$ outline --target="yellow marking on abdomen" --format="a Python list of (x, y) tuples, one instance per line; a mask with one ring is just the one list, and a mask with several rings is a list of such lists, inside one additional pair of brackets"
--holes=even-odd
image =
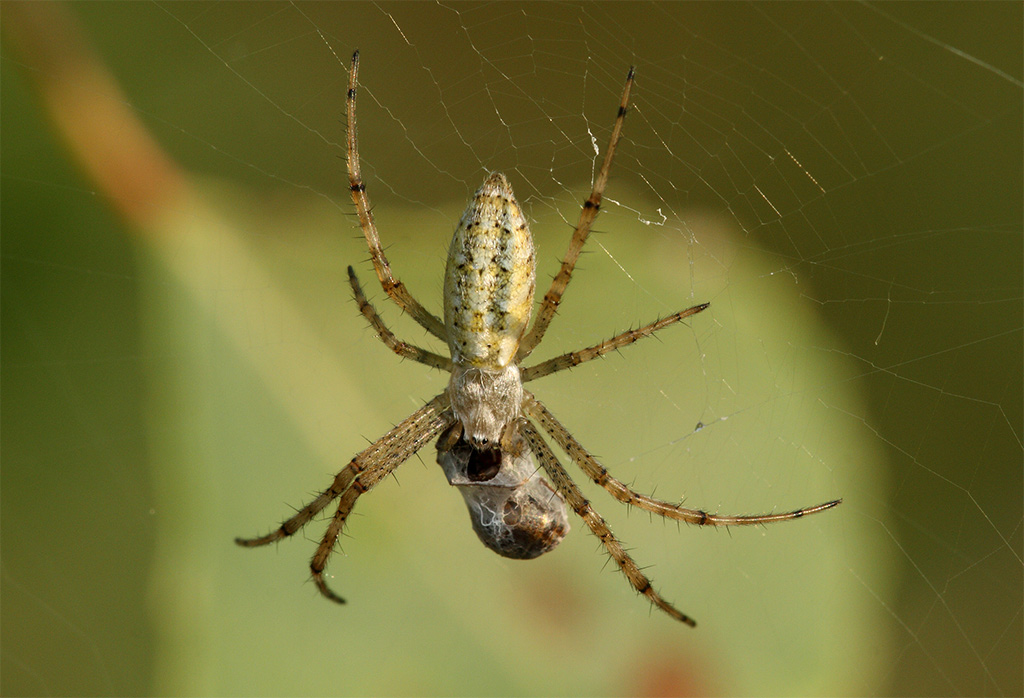
[(444, 290), (444, 320), (453, 361), (487, 369), (499, 369), (508, 366), (514, 356), (531, 317), (535, 285), (535, 255), (532, 236), (507, 179), (501, 173), (492, 173), (478, 190), (464, 213), (451, 241), (447, 262)]

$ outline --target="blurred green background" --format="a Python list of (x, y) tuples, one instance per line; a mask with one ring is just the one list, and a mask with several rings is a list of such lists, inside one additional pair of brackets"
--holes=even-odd
[[(41, 97), (40, 84), (89, 102), (101, 92), (26, 48), (30, 29), (1, 4), (2, 399), (0, 693), (7, 695), (875, 695), (1021, 695), (1022, 604), (1022, 10), (1019, 3), (882, 5), (764, 4), (70, 4), (41, 26), (74, 21), (123, 91), (122, 102), (189, 180), (141, 225), (120, 219), (100, 186), (73, 164)], [(393, 268), (427, 307), (439, 312), (445, 244), (464, 205), (489, 170), (505, 170), (530, 218), (539, 251), (541, 287), (555, 271), (607, 139), (627, 66), (638, 65), (634, 101), (596, 231), (539, 360), (704, 300), (713, 306), (682, 328), (530, 387), (613, 473), (643, 491), (729, 514), (784, 510), (844, 497), (841, 508), (800, 522), (729, 532), (677, 527), (621, 507), (595, 487), (583, 487), (663, 594), (700, 623), (693, 631), (653, 612), (614, 571), (580, 521), (558, 551), (530, 563), (503, 560), (480, 546), (428, 448), (360, 502), (329, 573), (348, 606), (328, 605), (305, 580), (323, 522), (271, 549), (240, 550), (231, 539), (265, 532), (327, 483), (352, 455), (445, 387), (445, 376), (395, 357), (375, 339), (349, 298), (344, 268), (353, 263), (389, 325), (403, 338), (440, 349), (378, 290), (346, 191), (342, 144), (348, 55), (358, 46), (363, 58), (359, 107), (364, 173)]]

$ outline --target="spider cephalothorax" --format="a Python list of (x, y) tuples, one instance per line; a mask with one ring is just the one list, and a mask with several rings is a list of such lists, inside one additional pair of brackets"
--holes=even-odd
[(356, 500), (436, 436), (439, 464), (450, 484), (463, 493), (475, 531), (487, 547), (509, 558), (530, 559), (552, 550), (568, 532), (567, 505), (599, 539), (635, 590), (673, 618), (692, 626), (696, 623), (661, 597), (566, 471), (538, 430), (538, 424), (588, 477), (619, 501), (670, 519), (703, 526), (753, 525), (793, 519), (835, 507), (841, 499), (787, 513), (735, 516), (711, 514), (639, 494), (612, 476), (522, 384), (614, 351), (706, 309), (708, 304), (694, 306), (593, 346), (521, 369), (521, 364), (540, 342), (553, 318), (599, 209), (628, 105), (634, 72), (630, 68), (604, 159), (591, 192), (584, 204), (562, 264), (530, 327), (535, 289), (535, 251), (528, 225), (505, 175), (492, 172), (475, 194), (462, 217), (450, 244), (444, 288), (444, 321), (427, 311), (394, 276), (380, 243), (360, 170), (355, 110), (359, 60), (358, 51), (352, 58), (347, 101), (348, 132), (347, 155), (350, 188), (377, 275), (386, 294), (428, 331), (448, 344), (450, 359), (396, 339), (365, 296), (351, 266), (347, 271), (357, 305), (384, 344), (401, 356), (451, 373), (448, 388), (359, 454), (336, 475), (331, 486), (270, 534), (254, 539), (236, 539), (238, 544), (253, 548), (294, 534), (336, 499), (338, 507), (310, 563), (313, 581), (324, 596), (343, 602), (326, 584), (323, 570)]

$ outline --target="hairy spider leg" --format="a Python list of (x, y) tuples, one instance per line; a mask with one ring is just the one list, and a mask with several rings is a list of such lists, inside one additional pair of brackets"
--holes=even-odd
[(356, 207), (361, 227), (367, 242), (373, 264), (382, 287), (389, 297), (418, 323), (437, 338), (445, 340), (444, 323), (420, 304), (399, 280), (395, 278), (380, 242), (369, 200), (361, 173), (358, 145), (358, 136), (356, 116), (356, 101), (358, 80), (359, 52), (355, 50), (351, 63), (347, 96), (347, 164), (351, 196)]
[(544, 298), (533, 325), (520, 344), (517, 357), (520, 362), (528, 357), (540, 342), (554, 317), (563, 295), (571, 279), (572, 273), (581, 251), (590, 233), (592, 225), (599, 212), (606, 185), (628, 107), (630, 92), (633, 84), (635, 68), (631, 66), (628, 72), (620, 103), (605, 156), (590, 195), (584, 203), (574, 232), (559, 271), (553, 279), (551, 286)]

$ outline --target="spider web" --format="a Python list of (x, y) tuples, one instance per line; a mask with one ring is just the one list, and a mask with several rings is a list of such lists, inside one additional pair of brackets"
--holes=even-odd
[[(897, 4), (77, 4), (41, 23), (45, 35), (73, 19), (124, 92), (121, 103), (188, 178), (188, 190), (142, 226), (123, 226), (104, 203), (105, 189), (72, 168), (30, 88), (49, 79), (86, 103), (103, 92), (94, 82), (57, 74), (3, 7), (3, 321), (2, 694), (744, 694), (1021, 695), (1022, 605), (1022, 12), (1020, 4)], [(638, 67), (632, 105), (595, 231), (537, 360), (587, 345), (703, 300), (711, 309), (637, 346), (529, 386), (612, 473), (644, 492), (722, 513), (778, 512), (843, 497), (841, 508), (796, 522), (729, 532), (679, 528), (624, 509), (595, 486), (580, 484), (663, 594), (700, 623), (693, 632), (647, 610), (579, 522), (559, 550), (527, 565), (495, 557), (474, 540), (463, 506), (425, 451), (361, 502), (328, 572), (349, 605), (330, 607), (304, 582), (320, 523), (273, 551), (235, 549), (233, 537), (266, 532), (360, 449), (445, 387), (445, 376), (397, 359), (375, 340), (349, 299), (344, 266), (353, 263), (385, 320), (404, 340), (442, 349), (372, 286), (373, 274), (345, 186), (343, 109), (349, 55), (361, 49), (360, 134), (365, 180), (395, 273), (426, 306), (439, 314), (446, 241), (465, 203), (489, 171), (504, 170), (529, 216), (539, 251), (539, 288), (553, 275), (603, 155), (628, 66)], [(129, 131), (109, 126), (112, 144)]]

